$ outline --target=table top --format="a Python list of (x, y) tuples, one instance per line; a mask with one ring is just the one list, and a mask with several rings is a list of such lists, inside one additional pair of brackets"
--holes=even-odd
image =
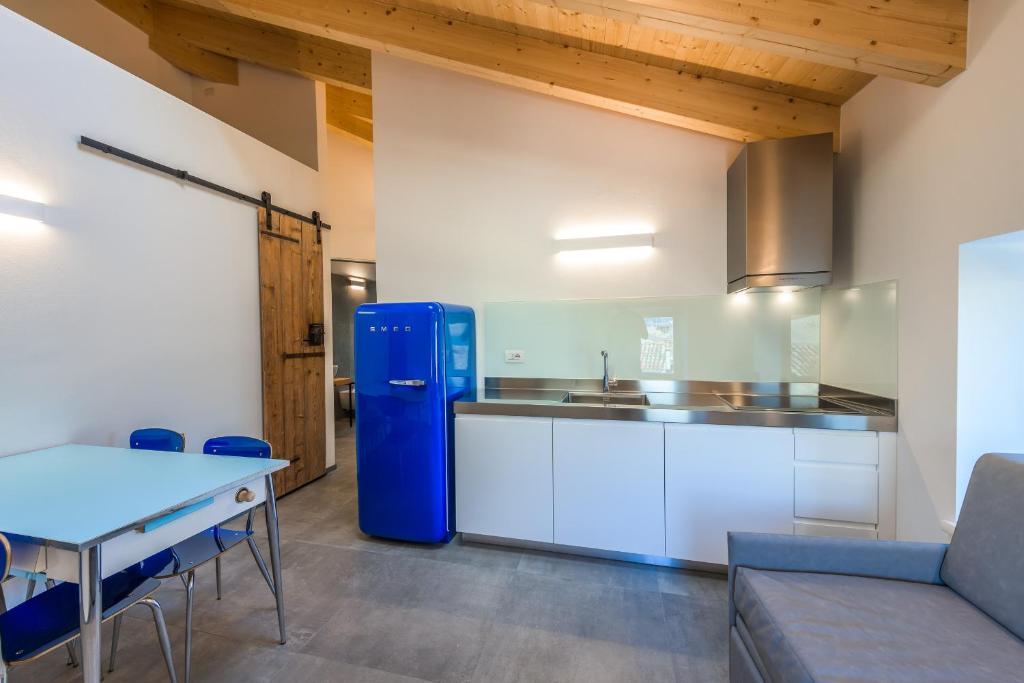
[(175, 453), (79, 445), (65, 445), (0, 458), (0, 532), (23, 535), (47, 541), (50, 545), (80, 551), (184, 506), (200, 501), (287, 466), (289, 461), (182, 453)]
[(353, 384), (353, 379), (350, 377), (334, 377), (334, 386), (345, 386)]

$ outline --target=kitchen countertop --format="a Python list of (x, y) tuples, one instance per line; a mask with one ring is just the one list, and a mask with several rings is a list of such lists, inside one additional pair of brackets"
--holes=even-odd
[[(564, 379), (486, 378), (484, 388), (474, 397), (455, 401), (455, 414), (464, 414), (620, 420), (677, 423), (897, 432), (896, 400), (824, 385), (809, 383), (682, 382), (676, 381), (620, 380), (611, 384), (610, 393), (625, 395), (633, 399), (646, 395), (650, 405), (619, 405), (612, 396), (607, 404), (566, 403), (569, 393), (601, 394), (601, 379)], [(727, 397), (735, 403), (738, 397), (749, 404), (768, 397), (786, 402), (821, 400), (823, 408), (807, 411), (776, 409), (735, 409), (722, 397)]]

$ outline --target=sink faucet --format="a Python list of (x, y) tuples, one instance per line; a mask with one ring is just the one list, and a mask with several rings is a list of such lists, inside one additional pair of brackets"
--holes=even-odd
[(603, 361), (603, 368), (602, 391), (604, 393), (608, 393), (610, 389), (609, 386), (608, 363), (608, 352), (602, 349), (601, 353)]

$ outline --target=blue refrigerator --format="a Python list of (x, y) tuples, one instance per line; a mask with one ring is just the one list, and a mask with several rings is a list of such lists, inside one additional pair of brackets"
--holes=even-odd
[(453, 434), (453, 401), (476, 391), (475, 316), (469, 307), (429, 302), (366, 304), (359, 306), (355, 314), (356, 441), (359, 526), (365, 534), (387, 538), (428, 543), (448, 542), (455, 533)]

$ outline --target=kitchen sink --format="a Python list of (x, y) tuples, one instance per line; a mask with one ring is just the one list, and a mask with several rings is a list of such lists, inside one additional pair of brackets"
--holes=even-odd
[(648, 406), (650, 403), (646, 394), (636, 393), (599, 393), (571, 392), (566, 395), (562, 402), (572, 404), (603, 405), (634, 406)]

